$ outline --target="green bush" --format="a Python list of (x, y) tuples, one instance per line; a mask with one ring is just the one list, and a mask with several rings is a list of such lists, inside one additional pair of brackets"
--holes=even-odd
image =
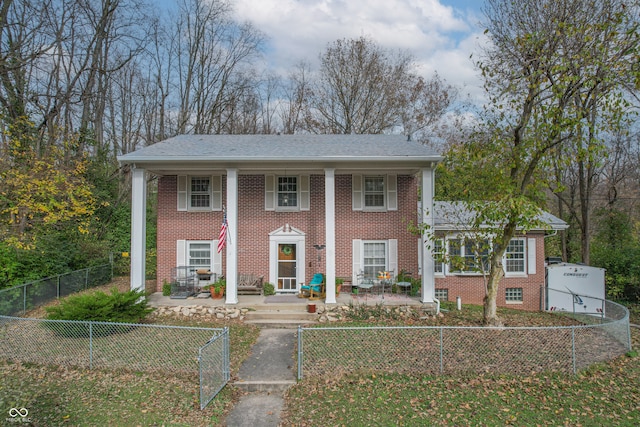
[[(140, 323), (152, 309), (147, 307), (147, 303), (144, 292), (132, 290), (122, 293), (115, 288), (110, 293), (98, 292), (90, 294), (74, 295), (63, 300), (60, 305), (46, 308), (48, 320), (67, 320), (126, 323)], [(45, 326), (64, 336), (88, 336), (88, 325), (84, 323), (70, 324), (61, 324), (57, 322), (45, 322)], [(123, 332), (122, 328), (100, 326), (93, 331), (97, 335), (106, 335), (118, 332)]]
[(263, 285), (263, 291), (265, 296), (275, 295), (276, 294), (274, 285), (273, 284), (269, 282), (265, 282)]
[(162, 295), (165, 296), (170, 296), (171, 294), (171, 284), (167, 282), (166, 278), (163, 282), (162, 289)]

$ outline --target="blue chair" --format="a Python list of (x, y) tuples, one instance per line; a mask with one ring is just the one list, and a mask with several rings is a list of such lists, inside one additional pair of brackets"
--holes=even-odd
[(325, 283), (325, 279), (324, 274), (320, 273), (316, 273), (311, 280), (308, 285), (301, 284), (300, 288), (300, 292), (299, 297), (307, 297), (311, 300), (314, 300), (326, 297)]

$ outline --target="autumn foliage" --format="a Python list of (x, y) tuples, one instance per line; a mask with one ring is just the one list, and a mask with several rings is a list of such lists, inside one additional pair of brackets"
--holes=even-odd
[(22, 121), (16, 125), (10, 127), (1, 146), (2, 152), (0, 163), (0, 219), (5, 232), (5, 243), (18, 248), (29, 248), (33, 246), (35, 237), (34, 231), (41, 225), (52, 227), (72, 222), (79, 232), (87, 234), (90, 219), (95, 210), (96, 201), (93, 195), (91, 186), (85, 177), (88, 162), (86, 153), (78, 152), (78, 140), (66, 140), (57, 145), (42, 147), (32, 135), (30, 123)]

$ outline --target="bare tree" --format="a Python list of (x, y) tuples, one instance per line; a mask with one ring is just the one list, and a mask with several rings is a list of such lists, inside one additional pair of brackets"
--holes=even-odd
[(102, 147), (104, 115), (109, 78), (112, 73), (125, 65), (141, 51), (146, 33), (144, 14), (148, 15), (139, 0), (105, 0), (98, 2), (88, 2), (80, 0), (52, 0), (40, 1), (25, 0), (18, 2), (4, 2), (0, 11), (3, 15), (1, 33), (2, 57), (0, 61), (0, 102), (7, 113), (8, 120), (14, 121), (23, 116), (35, 121), (39, 134), (40, 153), (50, 144), (69, 138), (77, 131), (81, 136), (79, 149), (80, 153), (86, 148), (83, 144), (87, 137)]
[(179, 83), (180, 106), (178, 120), (178, 133), (220, 133), (223, 128), (222, 121), (230, 100), (238, 100), (238, 94), (232, 92), (245, 90), (249, 73), (245, 73), (250, 67), (251, 60), (259, 54), (259, 47), (263, 40), (262, 34), (250, 24), (238, 24), (230, 19), (231, 5), (223, 0), (182, 0), (180, 4), (180, 14), (176, 29), (180, 41), (176, 52), (177, 60), (176, 64)]
[(318, 133), (366, 133), (375, 134), (388, 131), (399, 124), (403, 106), (403, 87), (410, 83), (409, 70), (412, 59), (409, 54), (387, 52), (370, 39), (363, 37), (356, 39), (342, 39), (331, 43), (321, 57), (321, 66), (319, 80), (313, 88), (309, 101), (310, 112), (307, 123), (308, 130)]
[(295, 66), (288, 79), (288, 83), (284, 85), (283, 92), (283, 101), (280, 105), (279, 112), (279, 116), (282, 123), (283, 134), (292, 134), (304, 129), (305, 117), (309, 110), (308, 104), (311, 90), (310, 72), (310, 65), (302, 60)]
[(458, 95), (458, 89), (453, 86), (448, 84), (436, 73), (430, 79), (426, 80), (422, 77), (412, 76), (403, 89), (405, 93), (404, 106), (401, 111), (401, 117), (404, 133), (415, 139), (424, 140), (427, 138), (426, 132), (429, 130), (433, 132), (437, 124), (443, 116), (450, 108), (453, 102), (457, 101)]

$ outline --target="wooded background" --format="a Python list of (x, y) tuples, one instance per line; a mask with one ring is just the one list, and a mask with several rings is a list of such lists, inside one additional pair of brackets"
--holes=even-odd
[[(319, 66), (313, 68), (305, 57), (284, 76), (264, 67), (266, 39), (259, 27), (232, 19), (233, 1), (176, 0), (174, 13), (168, 14), (142, 0), (4, 0), (0, 6), (0, 288), (102, 262), (112, 253), (128, 252), (130, 240), (130, 171), (119, 166), (115, 157), (179, 134), (342, 133), (403, 133), (447, 156), (438, 169), (437, 196), (439, 200), (499, 200), (498, 193), (539, 206), (566, 220), (572, 227), (548, 241), (547, 255), (607, 268), (607, 291), (612, 298), (639, 299), (640, 249), (638, 216), (640, 155), (637, 120), (639, 71), (637, 2), (611, 0), (513, 1), (486, 0), (484, 8), (485, 24), (492, 43), (474, 59), (486, 83), (487, 105), (474, 105), (463, 92), (436, 73), (426, 78), (417, 74), (412, 53), (385, 49), (368, 37), (335, 40), (319, 53)], [(148, 274), (155, 272), (155, 177), (149, 177)], [(516, 176), (517, 164), (534, 166), (518, 194), (499, 177)]]

